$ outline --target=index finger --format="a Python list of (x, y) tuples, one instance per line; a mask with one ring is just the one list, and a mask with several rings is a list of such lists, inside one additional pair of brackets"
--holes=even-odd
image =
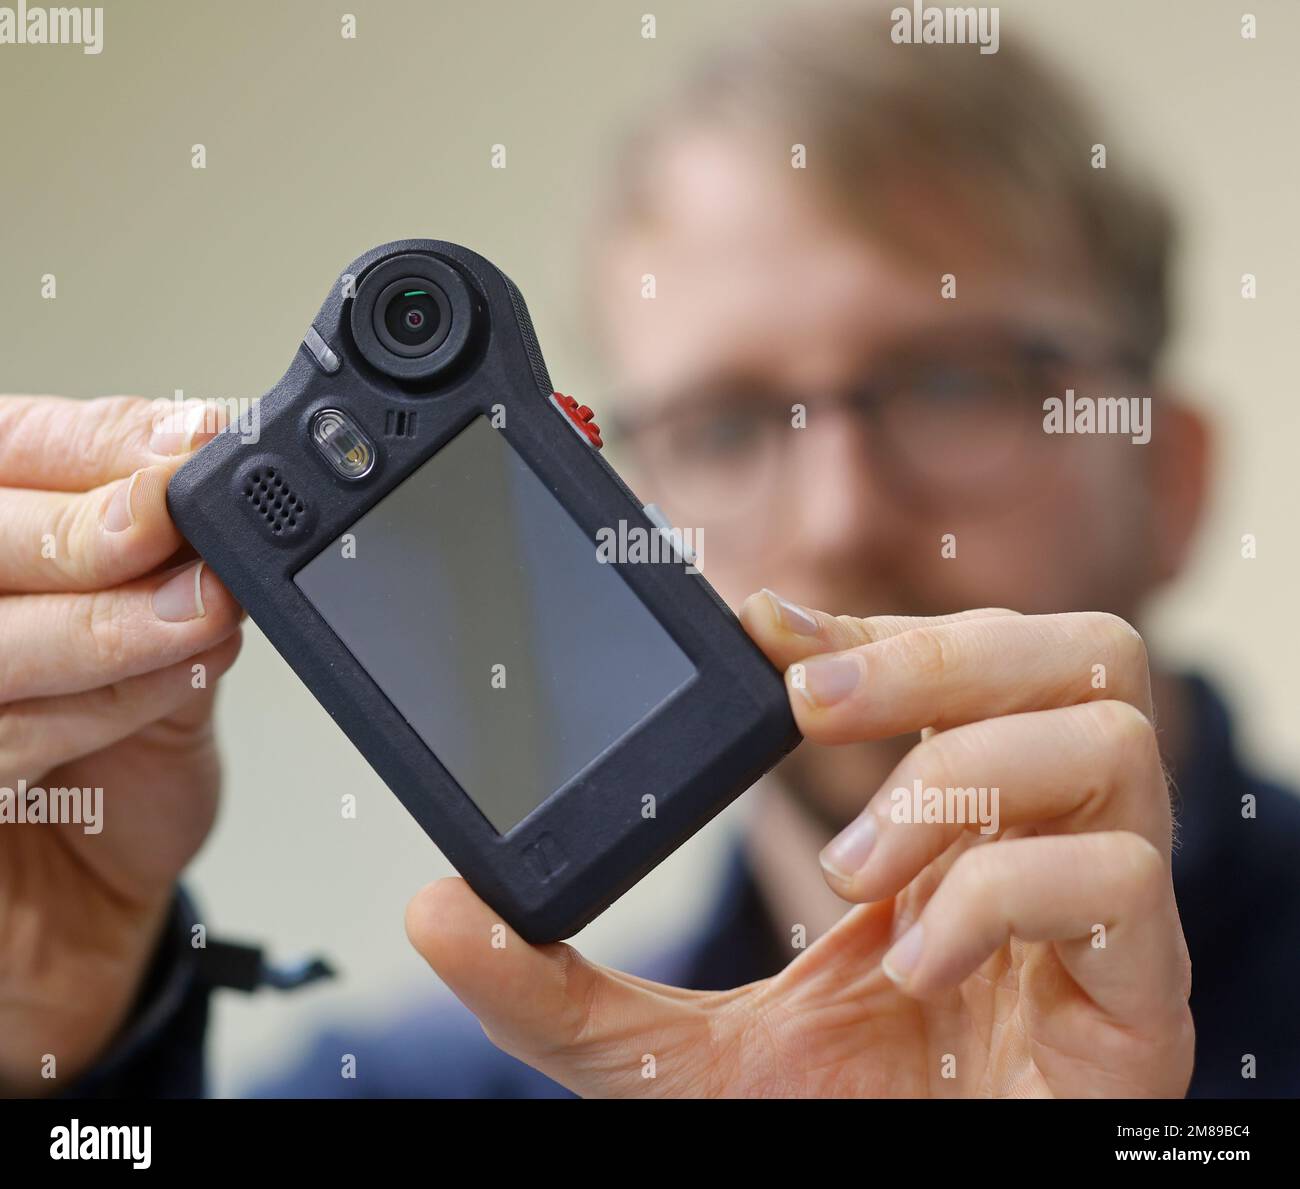
[(45, 395), (0, 397), (0, 487), (84, 492), (195, 449), (215, 432), (210, 409), (198, 400), (179, 405), (169, 401), (151, 401), (142, 397), (114, 396), (85, 400)]
[[(922, 623), (881, 637), (866, 619), (868, 642), (833, 651), (817, 648), (816, 637), (810, 637), (806, 658), (787, 665), (786, 678), (797, 723), (805, 737), (825, 745), (893, 737), (930, 726), (941, 730), (993, 717), (1104, 700), (1126, 701), (1150, 719), (1152, 706), (1145, 646), (1139, 634), (1119, 617), (1101, 612), (1027, 616), (991, 614)], [(772, 641), (758, 624), (750, 630), (769, 655), (791, 643)]]
[(864, 618), (850, 615), (835, 615), (791, 602), (769, 588), (748, 596), (740, 612), (742, 623), (773, 664), (782, 669), (816, 654), (840, 651), (877, 642), (919, 628), (963, 622), (968, 620), (1020, 615), (1014, 610), (993, 607), (973, 609), (937, 616), (878, 615)]

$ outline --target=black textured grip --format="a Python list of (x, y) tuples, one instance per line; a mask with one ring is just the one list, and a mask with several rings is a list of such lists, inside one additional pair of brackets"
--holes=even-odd
[(553, 392), (553, 388), (534, 328), (523, 297), (519, 289), (505, 273), (500, 273), (506, 284), (515, 314), (518, 321), (533, 374), (540, 390), (548, 399)]

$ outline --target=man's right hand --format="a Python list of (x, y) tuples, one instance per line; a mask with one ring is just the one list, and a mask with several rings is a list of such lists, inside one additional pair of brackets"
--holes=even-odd
[(220, 775), (210, 722), (216, 678), (232, 665), (239, 649), (241, 612), (228, 592), (185, 545), (168, 515), (165, 496), (168, 479), (207, 435), (195, 432), (203, 407), (191, 404), (187, 417), (157, 424), (157, 408), (142, 398), (114, 397), (93, 400), (0, 396), (0, 789), (102, 788), (102, 832), (88, 833), (82, 824), (17, 824), (0, 820), (0, 1093), (55, 1093), (87, 1069), (120, 1029), (146, 970), (180, 872), (204, 839), (214, 820)]

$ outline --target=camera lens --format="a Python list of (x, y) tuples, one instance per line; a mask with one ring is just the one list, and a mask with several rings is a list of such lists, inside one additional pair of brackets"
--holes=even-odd
[(427, 287), (400, 292), (391, 298), (383, 312), (383, 322), (388, 332), (398, 343), (408, 347), (425, 347), (439, 331), (442, 319), (437, 301), (428, 291)]
[(446, 371), (462, 356), (475, 324), (477, 303), (465, 278), (451, 263), (430, 254), (408, 253), (380, 262), (360, 283), (351, 313), (351, 327), (357, 345), (365, 359), (383, 374), (403, 381), (426, 381)]
[(386, 285), (374, 304), (373, 327), (378, 340), (390, 351), (404, 358), (418, 358), (433, 352), (446, 340), (453, 320), (452, 308), (444, 290), (428, 278), (405, 276)]

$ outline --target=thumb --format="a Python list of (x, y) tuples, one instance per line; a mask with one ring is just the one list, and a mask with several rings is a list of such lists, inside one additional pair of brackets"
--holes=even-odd
[[(591, 963), (565, 942), (531, 946), (498, 917), (460, 877), (438, 880), (421, 890), (408, 905), (405, 921), (408, 939), (436, 973), (479, 1020), (489, 1041), (581, 1095), (640, 1095), (670, 1092), (658, 1077), (661, 1057), (670, 1055), (671, 1083), (680, 1090), (682, 1077), (693, 1073), (709, 1034), (706, 1015), (687, 1006), (710, 996), (653, 983)], [(654, 1057), (648, 1079), (646, 1055)]]

